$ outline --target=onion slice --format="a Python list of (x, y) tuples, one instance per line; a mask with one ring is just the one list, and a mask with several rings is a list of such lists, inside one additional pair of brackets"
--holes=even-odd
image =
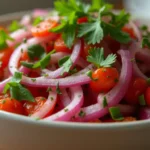
[(46, 116), (51, 114), (56, 104), (57, 100), (57, 96), (56, 92), (51, 92), (53, 91), (49, 92), (49, 94), (48, 98), (44, 104), (38, 111), (31, 115), (31, 117), (36, 118), (40, 118), (41, 119), (45, 117), (46, 117)]
[(147, 108), (141, 108), (139, 115), (139, 117), (141, 120), (145, 120), (150, 119), (150, 108), (146, 107)]
[(83, 98), (84, 100), (82, 88), (79, 86), (77, 86), (75, 87), (70, 88), (71, 94), (72, 99), (70, 104), (62, 110), (55, 114), (51, 115), (51, 116), (44, 119), (44, 120), (51, 121), (69, 121), (80, 109), (83, 103)]
[(116, 106), (121, 101), (125, 94), (128, 88), (129, 84), (131, 80), (132, 74), (132, 64), (130, 60), (131, 59), (129, 51), (122, 51), (124, 50), (119, 51), (119, 53), (121, 56), (122, 62), (122, 66), (121, 73), (119, 81), (115, 87), (109, 92), (106, 95), (104, 95), (99, 94), (98, 99), (98, 103), (81, 109), (84, 112), (85, 116), (80, 117), (78, 113), (75, 119), (77, 121), (88, 121), (97, 119), (101, 117), (102, 117), (108, 113), (108, 107), (106, 107), (104, 108), (102, 103), (104, 98), (104, 96), (106, 97), (107, 101), (109, 107)]

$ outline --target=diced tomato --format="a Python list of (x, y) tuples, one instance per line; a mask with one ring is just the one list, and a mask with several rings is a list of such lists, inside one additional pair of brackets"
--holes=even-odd
[(54, 46), (54, 50), (55, 48), (56, 52), (62, 52), (71, 53), (72, 52), (71, 49), (68, 48), (64, 42), (65, 41), (61, 38), (59, 38), (55, 41)]
[(10, 57), (13, 52), (13, 48), (7, 48), (5, 49), (0, 51), (0, 62), (1, 62), (0, 66), (0, 70), (2, 70), (8, 66), (8, 64)]
[(129, 34), (131, 38), (136, 39), (136, 37), (133, 29), (131, 28), (123, 27), (122, 30), (123, 31)]
[(13, 113), (20, 114), (24, 114), (24, 111), (22, 103), (14, 99), (12, 99), (9, 97), (5, 98), (0, 99), (0, 110), (1, 110)]
[(27, 51), (24, 51), (21, 56), (20, 61), (29, 61), (30, 59), (28, 55)]
[(138, 99), (140, 95), (141, 97), (142, 93), (143, 95), (148, 86), (146, 80), (141, 78), (136, 78), (131, 81), (133, 82), (131, 82), (127, 92), (125, 96), (125, 98), (126, 102), (133, 105), (137, 105), (139, 104), (139, 100)]
[(93, 90), (94, 91), (99, 93), (100, 92), (104, 93), (109, 91), (110, 90), (115, 86), (119, 79), (119, 74), (116, 68), (101, 68), (97, 69), (97, 70), (93, 72), (92, 77), (94, 80), (93, 79), (90, 83), (90, 85)]
[(33, 36), (38, 37), (43, 37), (48, 36), (52, 34), (54, 35), (56, 34), (49, 31), (54, 28), (58, 25), (58, 22), (54, 20), (48, 19), (50, 20), (46, 20), (37, 25), (38, 26), (32, 27), (31, 31)]
[(88, 22), (88, 18), (86, 17), (82, 17), (78, 19), (77, 22), (79, 24), (85, 23)]
[(145, 97), (146, 103), (149, 107), (150, 105), (150, 87), (148, 87), (145, 92)]
[(46, 44), (46, 52), (48, 53), (54, 49), (54, 43), (55, 42), (51, 41), (47, 43)]

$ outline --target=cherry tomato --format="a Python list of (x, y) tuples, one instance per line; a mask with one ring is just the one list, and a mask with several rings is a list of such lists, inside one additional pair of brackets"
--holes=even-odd
[(13, 48), (7, 48), (5, 49), (0, 51), (0, 63), (1, 61), (0, 70), (1, 70), (5, 69), (8, 65), (9, 60), (11, 55), (13, 51)]
[(50, 20), (46, 20), (42, 22), (36, 26), (31, 29), (32, 35), (36, 37), (43, 37), (53, 34), (55, 35), (56, 34), (48, 31), (51, 30), (51, 29), (56, 27), (58, 24), (58, 22), (54, 20), (48, 19)]
[(9, 97), (5, 98), (0, 99), (0, 110), (1, 110), (13, 113), (20, 114), (24, 114), (24, 111), (22, 103), (14, 99), (12, 99)]
[(55, 41), (54, 46), (54, 50), (55, 48), (56, 52), (62, 52), (71, 53), (72, 52), (71, 49), (68, 48), (64, 42), (65, 41), (61, 38), (59, 38)]
[(148, 86), (146, 80), (141, 78), (136, 78), (131, 81), (133, 82), (131, 82), (127, 92), (125, 96), (125, 98), (126, 102), (130, 104), (135, 105), (139, 104), (139, 102), (138, 97), (143, 94), (144, 94), (144, 93)]
[(94, 73), (93, 71), (92, 78), (96, 80), (94, 82), (94, 80), (90, 82), (90, 85), (93, 90), (93, 91), (98, 92), (103, 92), (101, 93), (105, 92), (104, 93), (109, 91), (110, 90), (115, 86), (119, 79), (119, 74), (116, 68), (101, 68), (97, 69)]
[(78, 19), (77, 22), (79, 24), (85, 23), (88, 22), (88, 18), (86, 17), (82, 17)]
[(123, 31), (129, 34), (131, 38), (137, 39), (136, 38), (136, 37), (133, 29), (131, 28), (123, 27), (122, 30)]
[(150, 105), (150, 87), (148, 87), (145, 92), (145, 97), (146, 103), (149, 107)]
[[(26, 115), (31, 115), (35, 113), (40, 110), (46, 101), (47, 99), (43, 97), (36, 97), (35, 100), (34, 104), (33, 102), (26, 102), (24, 103), (24, 107)], [(55, 106), (54, 104), (51, 110), (50, 109), (47, 115), (46, 116), (50, 115), (53, 111)]]

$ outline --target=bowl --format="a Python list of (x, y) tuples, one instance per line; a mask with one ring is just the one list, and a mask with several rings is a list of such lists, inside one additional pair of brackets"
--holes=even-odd
[[(118, 150), (142, 150), (140, 149), (146, 150), (150, 150), (150, 141), (149, 143), (150, 135), (150, 121), (141, 121), (126, 123), (108, 123), (106, 124), (86, 123), (58, 122), (37, 121), (28, 117), (12, 114), (6, 112), (0, 111), (0, 150), (60, 150)], [(15, 13), (7, 15), (0, 16), (0, 24), (6, 24), (15, 19), (19, 19), (25, 12), (21, 12), (19, 13)]]

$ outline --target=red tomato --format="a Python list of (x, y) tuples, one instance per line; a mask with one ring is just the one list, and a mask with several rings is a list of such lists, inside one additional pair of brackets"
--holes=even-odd
[(130, 104), (135, 105), (139, 104), (139, 102), (138, 97), (144, 93), (147, 88), (148, 85), (147, 84), (146, 80), (141, 78), (135, 78), (131, 83), (125, 96), (125, 98), (126, 102)]
[(9, 60), (12, 53), (13, 53), (13, 49), (11, 48), (7, 48), (5, 49), (0, 51), (0, 62), (2, 62), (0, 66), (0, 70), (1, 70), (5, 69), (8, 65)]
[(54, 49), (54, 43), (55, 42), (51, 41), (47, 43), (46, 44), (46, 52), (48, 53)]
[(1, 110), (13, 113), (20, 114), (24, 114), (24, 111), (22, 103), (14, 99), (12, 99), (9, 97), (5, 98), (0, 99), (0, 110)]
[(29, 61), (30, 59), (26, 50), (25, 52), (23, 52), (21, 56), (20, 61)]
[(39, 111), (42, 106), (43, 106), (46, 101), (46, 98), (42, 97), (36, 97), (35, 100), (37, 102), (25, 102), (24, 105), (25, 113), (28, 115), (34, 114), (35, 112)]
[(61, 38), (59, 38), (55, 41), (54, 46), (54, 50), (55, 48), (56, 52), (62, 52), (71, 53), (72, 52), (71, 49), (68, 48), (64, 42), (65, 41)]
[(133, 29), (131, 28), (123, 27), (122, 30), (123, 31), (129, 34), (131, 38), (137, 39), (136, 38), (136, 37)]
[(103, 93), (107, 92), (113, 88), (116, 84), (119, 79), (119, 74), (116, 68), (101, 68), (97, 69), (94, 73), (93, 71), (92, 78), (97, 80), (94, 81), (94, 80), (90, 82), (90, 85), (93, 90), (93, 91), (98, 92), (103, 92), (101, 93), (105, 92)]
[(52, 34), (56, 34), (48, 31), (50, 30), (51, 30), (51, 29), (56, 27), (58, 24), (58, 22), (54, 20), (48, 19), (50, 20), (46, 20), (42, 22), (36, 26), (31, 29), (32, 35), (36, 37), (44, 37)]
[(88, 18), (86, 17), (81, 17), (83, 18), (79, 18), (77, 21), (78, 24), (80, 24), (88, 22)]
[(149, 107), (150, 105), (150, 87), (148, 87), (145, 92), (145, 97), (146, 103)]

